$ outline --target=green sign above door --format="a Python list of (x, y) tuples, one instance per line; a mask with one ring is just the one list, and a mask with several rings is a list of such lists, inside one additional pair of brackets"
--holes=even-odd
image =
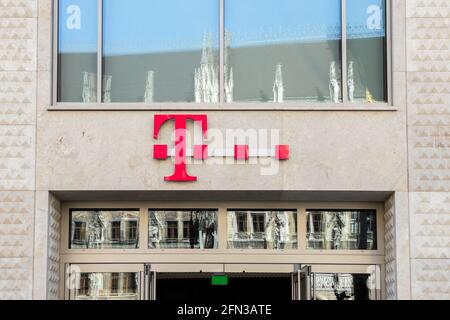
[(224, 274), (218, 274), (216, 275), (212, 275), (211, 282), (212, 285), (215, 286), (227, 286), (228, 284), (228, 275)]

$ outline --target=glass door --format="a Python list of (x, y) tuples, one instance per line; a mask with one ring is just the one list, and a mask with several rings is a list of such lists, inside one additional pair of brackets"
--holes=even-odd
[(312, 285), (313, 283), (312, 298), (315, 300), (381, 300), (381, 294), (380, 267), (376, 265), (312, 265)]
[(156, 300), (156, 272), (151, 270), (151, 266), (150, 264), (146, 264), (144, 268), (144, 291), (145, 289), (144, 296), (145, 300)]
[(69, 264), (66, 269), (66, 297), (70, 300), (140, 300), (144, 298), (143, 293), (144, 265), (104, 264)]
[(307, 266), (295, 265), (294, 267), (294, 271), (292, 274), (292, 300), (311, 300), (312, 296), (311, 266)]

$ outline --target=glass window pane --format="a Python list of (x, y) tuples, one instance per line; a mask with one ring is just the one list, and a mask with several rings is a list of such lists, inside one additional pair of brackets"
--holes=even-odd
[(376, 211), (367, 211), (361, 210), (357, 211), (345, 210), (341, 211), (337, 210), (307, 210), (307, 249), (313, 249), (336, 250), (377, 250)]
[(71, 229), (70, 248), (75, 249), (105, 249), (112, 248), (129, 249), (138, 248), (139, 244), (138, 234), (139, 218), (139, 210), (79, 210), (73, 210), (71, 213)]
[(138, 289), (138, 273), (125, 273), (121, 272), (119, 273), (79, 273), (78, 285), (75, 291), (75, 300), (139, 300)]
[(217, 210), (157, 210), (149, 212), (149, 248), (154, 249), (179, 248), (182, 249), (213, 249), (218, 248), (217, 223)]
[(358, 274), (324, 273), (314, 273), (314, 300), (375, 300), (376, 297), (372, 296), (371, 291), (368, 286), (370, 274)]
[(341, 40), (342, 36), (341, 11), (341, 0), (225, 0), (225, 11), (226, 46), (225, 51), (225, 96), (227, 102), (242, 101), (280, 102), (287, 101), (322, 102), (341, 102)]
[(347, 32), (348, 36), (347, 47), (348, 75), (348, 94), (350, 102), (368, 103), (379, 102), (387, 102), (387, 65), (386, 56), (387, 52), (386, 47), (386, 0), (347, 0)]
[(104, 0), (104, 37), (103, 41), (104, 49), (103, 102), (218, 102), (219, 89), (218, 66), (219, 0), (197, 0), (193, 1), (179, 0)]
[(77, 102), (92, 103), (97, 101), (97, 52), (98, 30), (98, 22), (97, 18), (98, 12), (97, 1), (87, 0), (59, 0), (58, 6), (59, 10), (58, 16), (59, 20), (58, 27), (58, 77), (57, 102)]
[(228, 249), (297, 249), (297, 244), (296, 211), (253, 210), (249, 211), (236, 210), (228, 211)]

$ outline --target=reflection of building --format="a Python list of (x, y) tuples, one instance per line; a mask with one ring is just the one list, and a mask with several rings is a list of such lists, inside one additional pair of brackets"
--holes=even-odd
[(150, 247), (157, 248), (191, 248), (206, 249), (217, 248), (218, 241), (217, 236), (217, 213), (212, 211), (152, 211), (150, 214), (150, 226), (149, 241)]
[(307, 214), (308, 221), (307, 228), (308, 248), (323, 249), (330, 249), (353, 250), (357, 249), (366, 250), (371, 250), (376, 249), (376, 222), (375, 213), (356, 212), (350, 212), (344, 211), (340, 212), (312, 211)]
[(204, 102), (205, 103), (217, 103), (219, 98), (219, 65), (216, 59), (212, 43), (212, 39), (211, 35), (205, 35), (200, 67), (196, 69), (194, 74), (195, 90), (195, 101), (198, 103)]
[(97, 84), (96, 82), (97, 76), (95, 73), (83, 72), (83, 82), (82, 99), (84, 103), (93, 103), (97, 101), (97, 95), (96, 90)]
[(274, 102), (283, 103), (284, 101), (284, 87), (282, 71), (282, 66), (280, 62), (276, 67), (275, 78), (273, 88)]
[(126, 248), (135, 248), (138, 244), (138, 213), (131, 211), (72, 211), (71, 234), (71, 248), (111, 248), (115, 247)]
[[(210, 34), (206, 34), (204, 38), (200, 67), (195, 69), (194, 74), (195, 98), (195, 103), (217, 103), (219, 100), (219, 78), (220, 72), (219, 64), (217, 60), (217, 55), (214, 51), (212, 37)], [(234, 87), (233, 70), (230, 64), (229, 54), (231, 45), (231, 33), (225, 33), (224, 64), (224, 98), (225, 102), (233, 102), (233, 91)]]
[(146, 84), (144, 98), (144, 102), (149, 103), (155, 102), (154, 101), (154, 71), (148, 71), (147, 74)]
[(122, 273), (79, 273), (78, 288), (76, 296), (76, 300), (138, 300), (138, 281), (136, 273)]
[(314, 285), (315, 295), (316, 299), (321, 300), (336, 300), (340, 298), (347, 300), (353, 300), (353, 295), (354, 287), (353, 278), (351, 274), (335, 274), (316, 273), (314, 276)]
[(248, 248), (259, 249), (291, 249), (297, 247), (297, 240), (296, 213), (291, 211), (237, 211), (228, 213), (228, 247), (238, 249)]
[[(84, 103), (97, 103), (97, 74), (88, 72), (83, 72), (82, 99)], [(112, 75), (104, 75), (102, 78), (102, 102), (107, 103), (111, 103)]]

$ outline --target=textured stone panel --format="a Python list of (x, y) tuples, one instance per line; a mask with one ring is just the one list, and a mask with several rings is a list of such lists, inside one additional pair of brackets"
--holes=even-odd
[(412, 261), (412, 299), (427, 299), (450, 300), (450, 260), (446, 259), (438, 260), (440, 259), (427, 260), (420, 259)]
[[(407, 0), (406, 3), (407, 17), (418, 18), (446, 18), (446, 17), (450, 18), (450, 2), (447, 0)], [(394, 2), (397, 0), (393, 0)]]
[(35, 130), (34, 126), (0, 126), (0, 190), (34, 190), (35, 146)]
[(48, 299), (55, 300), (59, 299), (59, 290), (60, 272), (59, 268), (60, 254), (60, 220), (61, 218), (60, 203), (54, 196), (50, 195), (49, 200), (50, 200), (49, 207), (49, 232), (48, 236), (49, 240), (48, 247), (48, 284), (47, 295)]
[(0, 71), (35, 71), (37, 58), (36, 54), (37, 50), (37, 31), (36, 24), (37, 22), (35, 18), (31, 19), (3, 18), (1, 16), (2, 7), (0, 7)]
[(412, 193), (410, 199), (410, 217), (412, 241), (411, 246), (411, 257), (421, 259), (450, 259), (450, 193)]
[(395, 238), (395, 197), (393, 194), (385, 204), (385, 212), (384, 216), (385, 228), (385, 256), (386, 266), (386, 277), (385, 281), (386, 285), (386, 298), (390, 300), (394, 300), (397, 296), (396, 288), (397, 284), (396, 277), (396, 261)]
[(27, 300), (31, 299), (32, 285), (32, 258), (4, 258), (0, 257), (0, 300)]
[(0, 299), (31, 299), (33, 251), (34, 203), (34, 192), (0, 192)]
[(408, 64), (407, 71), (424, 72), (450, 72), (450, 67), (447, 62), (450, 60), (450, 47), (449, 43), (450, 35), (450, 19), (408, 19), (407, 28), (408, 40), (407, 44), (408, 52), (408, 56), (407, 60)]
[(33, 18), (37, 16), (37, 0), (0, 0), (0, 19), (3, 20), (7, 18)]
[(410, 158), (409, 166), (410, 170), (410, 191), (419, 192), (445, 192), (450, 191), (450, 47), (450, 19), (408, 19), (408, 64), (407, 68), (409, 72), (407, 77), (408, 91), (409, 152)]
[(407, 0), (406, 4), (407, 26), (407, 62), (409, 147), (410, 211), (411, 286), (413, 299), (448, 299), (450, 291), (449, 281), (450, 251), (450, 0)]
[(0, 72), (0, 125), (14, 125), (33, 124), (35, 120), (36, 88), (36, 74), (31, 72)]

